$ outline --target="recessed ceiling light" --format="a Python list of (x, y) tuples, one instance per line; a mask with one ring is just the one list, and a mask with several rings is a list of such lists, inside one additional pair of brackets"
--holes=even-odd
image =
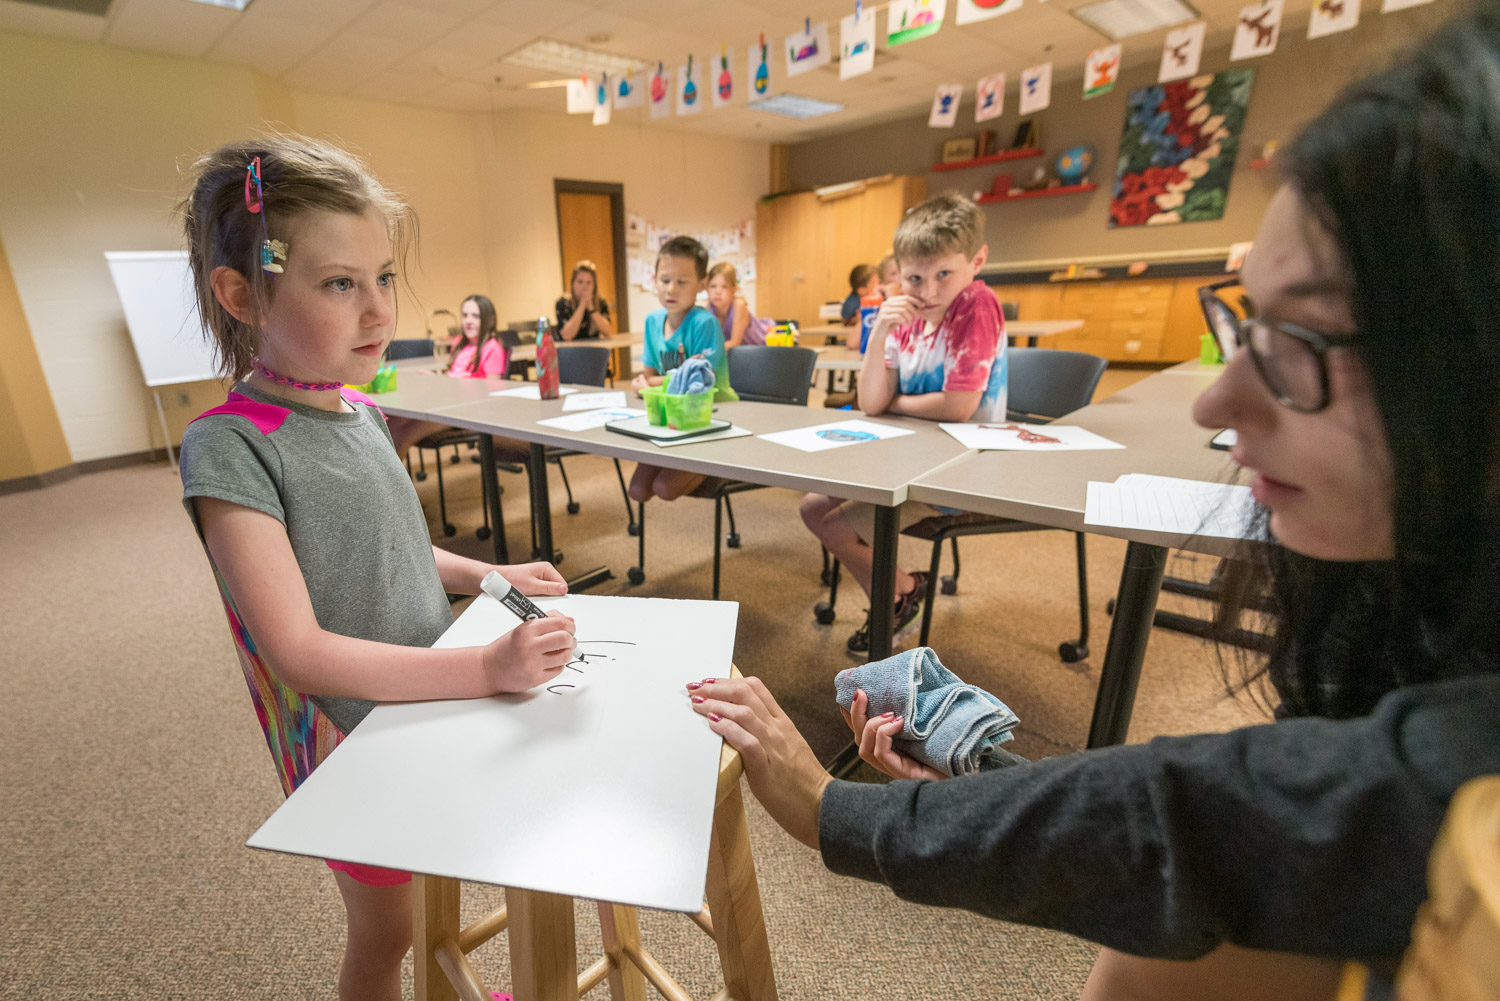
[(752, 101), (748, 105), (749, 109), (769, 112), (775, 114), (800, 120), (804, 120), (844, 110), (843, 105), (828, 102), (796, 94), (783, 93), (770, 97)]
[(1182, 0), (1106, 0), (1072, 9), (1071, 14), (1113, 41), (1193, 20), (1200, 16), (1198, 11)]
[(193, 0), (196, 2), (212, 6), (239, 11), (244, 10), (253, 0)]
[(543, 38), (534, 41), (501, 57), (500, 62), (558, 73), (568, 78), (596, 72), (604, 72), (616, 77), (648, 68), (649, 64), (644, 61), (629, 58), (556, 40)]

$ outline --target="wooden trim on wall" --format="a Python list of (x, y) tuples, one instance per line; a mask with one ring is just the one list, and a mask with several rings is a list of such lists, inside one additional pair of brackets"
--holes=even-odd
[[(610, 197), (613, 250), (615, 261), (615, 294), (616, 306), (615, 329), (622, 333), (630, 330), (628, 295), (628, 264), (625, 247), (625, 216), (623, 184), (611, 182), (597, 182), (554, 178), (554, 213), (557, 220), (559, 254), (562, 258), (562, 235), (559, 197), (562, 193), (605, 194)], [(563, 276), (570, 274), (571, 263), (560, 259)]]
[(143, 451), (83, 461), (64, 466), (39, 474), (0, 480), (0, 496), (49, 487), (68, 481), (81, 475), (121, 468), (167, 461), (168, 456), (166, 448), (156, 448)]

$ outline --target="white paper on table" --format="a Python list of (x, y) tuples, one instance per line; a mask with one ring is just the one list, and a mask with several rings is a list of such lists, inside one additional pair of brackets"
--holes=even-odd
[[(940, 427), (967, 448), (982, 450), (1051, 451), (1121, 449), (1125, 446), (1080, 427), (1030, 424), (1015, 422), (988, 424), (964, 423), (941, 423)], [(1055, 440), (1026, 441), (1027, 434)]]
[(624, 408), (627, 404), (626, 397), (624, 391), (606, 391), (589, 393), (579, 392), (564, 401), (562, 409), (566, 412), (597, 409), (604, 407)]
[(623, 420), (633, 417), (645, 416), (646, 411), (627, 407), (606, 408), (537, 421), (538, 425), (574, 432), (589, 430), (617, 420)]
[(1248, 487), (1142, 474), (1126, 474), (1113, 483), (1090, 481), (1087, 486), (1084, 524), (1185, 535), (1224, 538), (1252, 538), (1247, 532), (1254, 510), (1254, 501)]
[[(730, 673), (738, 611), (737, 603), (573, 595), (535, 600), (576, 620), (575, 658), (553, 682), (525, 693), (462, 701), (436, 701), (379, 705), (248, 841), (253, 847), (424, 872), (573, 896), (696, 913), (702, 905), (722, 742), (688, 705), (684, 680)], [(463, 647), (489, 643), (518, 624), (516, 617), (488, 595), (480, 595), (434, 646)]]
[[(529, 384), (522, 387), (491, 392), (490, 396), (540, 400), (540, 388), (535, 384)], [(559, 395), (566, 395), (578, 392), (575, 388), (559, 387)]]
[(872, 441), (898, 437), (916, 433), (909, 429), (863, 420), (847, 420), (771, 433), (759, 436), (764, 440), (791, 447), (807, 452), (817, 452)]
[(700, 435), (669, 439), (651, 439), (653, 443), (659, 447), (671, 447), (680, 445), (750, 436), (753, 432), (747, 429), (736, 426), (732, 426), (719, 431)]

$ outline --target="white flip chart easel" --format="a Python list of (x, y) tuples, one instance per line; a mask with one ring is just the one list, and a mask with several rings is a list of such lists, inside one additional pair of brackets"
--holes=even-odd
[[(549, 686), (520, 695), (475, 700), (381, 705), (375, 709), (247, 842), (252, 847), (330, 858), (584, 898), (695, 913), (702, 907), (721, 744), (704, 719), (691, 711), (686, 682), (730, 673), (738, 603), (581, 595), (535, 601), (576, 618), (578, 646), (573, 664)], [(517, 625), (515, 617), (488, 595), (480, 595), (435, 645), (453, 647), (487, 643)]]

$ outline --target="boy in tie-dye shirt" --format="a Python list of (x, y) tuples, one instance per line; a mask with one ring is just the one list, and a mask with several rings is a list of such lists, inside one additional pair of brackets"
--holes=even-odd
[[(926, 201), (906, 214), (894, 233), (894, 254), (900, 269), (900, 293), (887, 299), (874, 322), (859, 379), (858, 406), (866, 415), (889, 413), (949, 422), (1004, 420), (1006, 411), (1006, 340), (1002, 310), (993, 292), (976, 276), (987, 260), (983, 214), (974, 203), (959, 195), (945, 194)], [(874, 513), (872, 505), (809, 493), (800, 507), (804, 522), (869, 595), (874, 553), (867, 541), (873, 535)], [(926, 574), (897, 569), (894, 627), (898, 636), (920, 618)], [(898, 510), (901, 529), (941, 512), (920, 502), (907, 502)], [(869, 621), (848, 640), (849, 653), (862, 657), (869, 649)]]

